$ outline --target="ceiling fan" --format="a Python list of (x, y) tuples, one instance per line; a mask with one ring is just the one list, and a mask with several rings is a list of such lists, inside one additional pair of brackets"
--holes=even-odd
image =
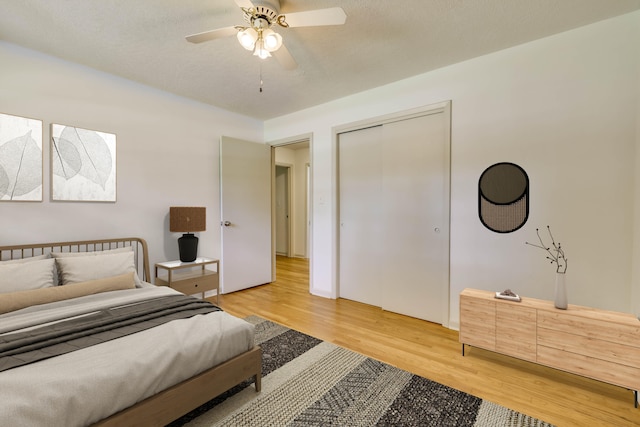
[(199, 43), (236, 35), (241, 45), (246, 49), (251, 51), (260, 58), (265, 59), (273, 55), (285, 69), (293, 69), (297, 67), (297, 63), (283, 44), (281, 35), (275, 32), (272, 27), (279, 26), (284, 28), (314, 26), (341, 25), (346, 22), (346, 15), (342, 8), (337, 7), (282, 14), (280, 12), (280, 0), (233, 0), (241, 9), (248, 26), (231, 26), (203, 32), (187, 36), (186, 40), (192, 43)]

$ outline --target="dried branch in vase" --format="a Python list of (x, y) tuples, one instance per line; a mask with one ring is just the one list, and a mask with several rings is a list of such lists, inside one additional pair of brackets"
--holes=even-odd
[(549, 226), (547, 226), (548, 233), (551, 239), (552, 248), (545, 245), (541, 237), (538, 228), (536, 231), (540, 244), (533, 244), (525, 241), (525, 244), (539, 248), (545, 250), (549, 254), (546, 258), (550, 261), (551, 264), (556, 264), (556, 273), (566, 273), (567, 267), (567, 259), (563, 250), (560, 243), (556, 243), (554, 239)]

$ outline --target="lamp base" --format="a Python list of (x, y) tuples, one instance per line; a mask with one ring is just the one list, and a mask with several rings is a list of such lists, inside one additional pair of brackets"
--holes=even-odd
[(191, 262), (195, 261), (197, 257), (198, 239), (195, 235), (190, 233), (187, 233), (182, 235), (178, 240), (179, 247), (180, 261), (183, 262)]

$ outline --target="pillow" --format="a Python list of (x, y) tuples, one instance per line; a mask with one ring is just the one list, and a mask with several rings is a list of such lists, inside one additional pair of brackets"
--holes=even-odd
[(92, 294), (117, 290), (131, 289), (135, 288), (134, 273), (130, 272), (122, 275), (62, 286), (28, 290), (4, 294), (0, 294), (0, 314), (6, 313), (35, 305), (64, 300)]
[(52, 252), (51, 256), (55, 258), (73, 257), (82, 256), (95, 256), (126, 252), (132, 252), (133, 248), (130, 246), (125, 246), (123, 247), (100, 251), (78, 252)]
[[(25, 258), (10, 260), (3, 261), (0, 263), (26, 263), (39, 260), (48, 259), (52, 256), (48, 253), (44, 254)], [(59, 283), (58, 272), (54, 263), (53, 269), (54, 267), (53, 286), (57, 286)]]
[(50, 258), (50, 254), (42, 254), (44, 255), (40, 255), (24, 258), (1, 261), (2, 264), (21, 263), (36, 261)]
[[(60, 257), (54, 258), (61, 278), (60, 284), (65, 285), (110, 277), (119, 275), (130, 272), (136, 273), (136, 271), (133, 251), (118, 253), (109, 253), (105, 255), (95, 256), (82, 256)], [(134, 278), (137, 287), (140, 287), (139, 279), (135, 273)]]
[(55, 274), (54, 264), (55, 260), (51, 258), (21, 263), (12, 263), (4, 262), (0, 263), (0, 293), (4, 293), (13, 292), (50, 287), (54, 286), (54, 278)]
[[(68, 257), (89, 256), (95, 256), (106, 255), (115, 253), (128, 252), (132, 252), (133, 248), (130, 246), (124, 246), (124, 247), (112, 249), (101, 251), (77, 252), (51, 252), (51, 256), (54, 258), (64, 258)], [(56, 271), (55, 281), (55, 285), (63, 284), (63, 283), (60, 271)]]

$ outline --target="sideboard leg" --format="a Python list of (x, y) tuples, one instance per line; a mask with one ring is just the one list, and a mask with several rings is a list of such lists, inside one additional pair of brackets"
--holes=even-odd
[(634, 390), (634, 407), (637, 408), (638, 408), (638, 390)]
[(464, 358), (465, 354), (465, 345), (466, 344), (462, 343), (462, 355)]

